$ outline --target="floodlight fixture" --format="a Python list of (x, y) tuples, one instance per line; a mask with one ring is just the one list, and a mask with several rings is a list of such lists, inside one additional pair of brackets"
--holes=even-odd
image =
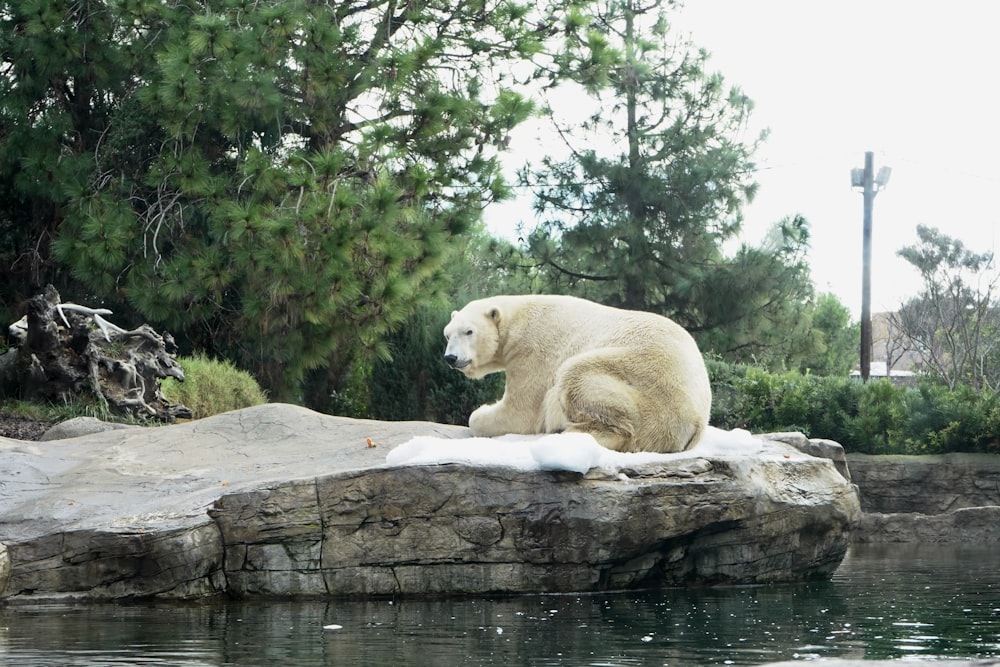
[(879, 169), (875, 179), (875, 184), (880, 188), (884, 188), (887, 184), (891, 175), (892, 168), (887, 166), (883, 166)]
[(864, 186), (864, 168), (853, 168), (851, 171), (851, 186), (855, 188), (859, 188)]

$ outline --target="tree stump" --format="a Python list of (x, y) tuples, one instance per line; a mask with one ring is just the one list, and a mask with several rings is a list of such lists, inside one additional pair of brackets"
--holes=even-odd
[(176, 360), (177, 345), (169, 333), (160, 334), (147, 324), (126, 331), (103, 318), (111, 311), (61, 302), (58, 292), (49, 284), (44, 293), (29, 299), (26, 317), (11, 326), (8, 337), (14, 345), (0, 360), (0, 392), (27, 400), (67, 403), (82, 397), (92, 397), (111, 414), (172, 423), (177, 417), (191, 418), (191, 411), (183, 405), (170, 403), (161, 392), (160, 380), (169, 377), (184, 381), (183, 371)]

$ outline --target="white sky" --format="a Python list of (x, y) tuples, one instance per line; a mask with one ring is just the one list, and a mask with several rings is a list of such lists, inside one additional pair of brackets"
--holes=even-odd
[[(874, 151), (876, 172), (881, 166), (893, 167), (889, 186), (874, 198), (872, 311), (891, 310), (921, 289), (918, 275), (895, 251), (916, 242), (916, 225), (934, 226), (978, 252), (997, 249), (1000, 227), (993, 193), (1000, 188), (1000, 71), (1000, 3), (978, 0), (959, 0), (947, 3), (918, 0), (841, 0), (834, 2), (791, 0), (687, 0), (687, 6), (671, 14), (674, 29), (711, 53), (708, 69), (722, 73), (730, 85), (738, 85), (756, 103), (752, 121), (756, 129), (770, 128), (770, 136), (757, 154), (759, 194), (746, 211), (744, 239), (755, 244), (773, 223), (788, 215), (803, 214), (811, 223), (812, 237), (810, 261), (817, 290), (833, 292), (857, 317), (860, 311), (862, 195), (850, 187), (850, 169), (863, 166), (865, 151)], [(488, 210), (487, 223), (496, 232), (507, 233), (519, 220), (533, 226), (528, 200)], [(536, 136), (515, 133), (513, 150), (538, 150), (537, 129)]]

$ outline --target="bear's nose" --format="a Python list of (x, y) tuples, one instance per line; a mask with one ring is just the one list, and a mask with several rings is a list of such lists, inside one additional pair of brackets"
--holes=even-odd
[(454, 368), (458, 359), (457, 355), (453, 354), (444, 354), (444, 359), (448, 365)]

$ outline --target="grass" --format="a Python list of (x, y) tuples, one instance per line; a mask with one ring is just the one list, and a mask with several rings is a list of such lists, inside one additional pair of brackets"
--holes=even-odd
[(266, 403), (268, 397), (250, 374), (238, 369), (229, 362), (211, 359), (203, 355), (197, 355), (192, 357), (182, 357), (177, 359), (186, 376), (183, 384), (171, 378), (164, 379), (161, 386), (164, 395), (171, 403), (179, 403), (191, 409), (195, 420), (220, 413)]
[[(211, 359), (201, 354), (191, 357), (181, 357), (177, 359), (185, 374), (185, 382), (181, 383), (171, 378), (161, 381), (161, 390), (165, 398), (172, 403), (179, 403), (191, 409), (195, 420), (220, 413), (266, 403), (267, 396), (250, 374), (238, 369), (228, 362)], [(37, 421), (55, 423), (82, 416), (93, 417), (108, 422), (141, 423), (132, 418), (111, 414), (98, 401), (80, 399), (64, 404), (31, 402), (17, 399), (0, 400), (0, 413)]]
[(100, 404), (81, 401), (75, 401), (66, 404), (44, 403), (33, 402), (17, 399), (7, 399), (0, 401), (0, 413), (31, 420), (55, 423), (82, 416), (94, 417), (106, 421), (129, 421), (123, 418), (110, 414)]

